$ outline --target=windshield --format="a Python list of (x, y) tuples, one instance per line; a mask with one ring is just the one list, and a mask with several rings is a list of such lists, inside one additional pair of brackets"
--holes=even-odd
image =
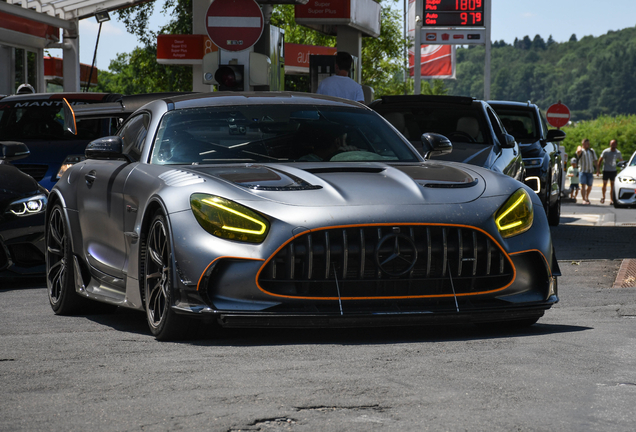
[(496, 111), (508, 133), (514, 136), (517, 141), (535, 141), (541, 139), (539, 132), (536, 127), (532, 112), (514, 110), (506, 111), (498, 108)]
[[(52, 141), (67, 140), (92, 140), (104, 136), (110, 135), (117, 127), (116, 120), (110, 120), (90, 119), (77, 121), (78, 135), (73, 135), (64, 131), (64, 114), (61, 100), (36, 101), (30, 100), (28, 101), (4, 102), (0, 101), (0, 136), (4, 140), (14, 140), (18, 141), (29, 140), (47, 140)], [(74, 105), (78, 103), (70, 101)]]
[(332, 161), (336, 162), (367, 161), (398, 161), (411, 162), (421, 160), (410, 146), (374, 112), (355, 108), (289, 105), (253, 105), (245, 106), (213, 107), (182, 109), (169, 112), (163, 118), (154, 145), (151, 158), (152, 164), (198, 164), (240, 162), (309, 162)]

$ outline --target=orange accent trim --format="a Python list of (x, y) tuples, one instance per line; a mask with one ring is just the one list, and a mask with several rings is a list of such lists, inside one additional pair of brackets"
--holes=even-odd
[(519, 252), (510, 253), (510, 255), (516, 255), (524, 253), (533, 252), (538, 252), (544, 260), (550, 277), (552, 277), (552, 271), (550, 264), (544, 254), (540, 250), (536, 249), (529, 249), (531, 250), (517, 251)]
[[(324, 227), (313, 230), (307, 230), (295, 235), (277, 249), (265, 262), (257, 273), (255, 281), (257, 287), (264, 293), (270, 296), (294, 299), (317, 300), (374, 300), (397, 299), (447, 298), (448, 297), (457, 297), (472, 296), (488, 294), (504, 290), (510, 286), (516, 278), (516, 269), (510, 257), (497, 241), (487, 232), (482, 229), (473, 226), (458, 224), (428, 223), (380, 223), (378, 224), (367, 224), (341, 225), (329, 227)], [(481, 232), (490, 238), (500, 249), (509, 261), (513, 271), (513, 276), (511, 282), (501, 288), (477, 293), (447, 294), (415, 296), (365, 297), (313, 297), (291, 296), (271, 293), (262, 288), (258, 282), (260, 274), (271, 259), (284, 247), (296, 238), (308, 232), (315, 232), (333, 229), (364, 227), (391, 226), (414, 226), (427, 226), (460, 227), (473, 229)]]
[(250, 258), (242, 257), (226, 256), (222, 256), (213, 260), (205, 269), (202, 273), (197, 284), (197, 291), (201, 290), (200, 289), (200, 286), (204, 276), (210, 267), (217, 261), (221, 259), (230, 259), (245, 260), (264, 261), (264, 259), (260, 258)]
[(72, 115), (73, 119), (74, 136), (75, 135), (77, 135), (77, 126), (75, 114), (73, 109), (72, 108), (72, 107), (66, 98), (62, 98), (63, 102), (66, 104)]

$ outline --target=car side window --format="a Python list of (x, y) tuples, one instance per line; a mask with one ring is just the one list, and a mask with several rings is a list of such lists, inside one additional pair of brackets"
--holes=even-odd
[(128, 120), (118, 134), (122, 138), (123, 144), (123, 153), (127, 155), (136, 161), (140, 160), (144, 142), (148, 132), (148, 128), (150, 121), (150, 117), (148, 113), (142, 113)]
[(540, 113), (539, 115), (541, 123), (542, 129), (542, 139), (546, 140), (547, 139), (547, 135), (548, 127), (544, 116)]

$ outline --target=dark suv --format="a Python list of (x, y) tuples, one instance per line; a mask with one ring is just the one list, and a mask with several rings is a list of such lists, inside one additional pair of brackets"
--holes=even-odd
[(92, 93), (38, 93), (7, 96), (0, 100), (0, 136), (2, 140), (22, 142), (27, 145), (31, 153), (27, 158), (14, 163), (15, 167), (35, 178), (41, 185), (50, 190), (61, 176), (65, 169), (84, 158), (84, 150), (88, 142), (100, 137), (113, 135), (121, 122), (115, 118), (90, 119), (78, 121), (78, 134), (75, 136), (65, 131), (63, 125), (64, 121), (63, 100), (65, 97), (72, 106), (87, 104), (113, 102), (121, 98), (120, 94)]
[(515, 137), (520, 146), (527, 174), (524, 182), (539, 195), (544, 205), (550, 225), (556, 226), (560, 223), (561, 201), (561, 187), (564, 174), (562, 157), (559, 147), (559, 142), (565, 138), (565, 132), (556, 129), (548, 130), (546, 121), (538, 106), (529, 102), (489, 101), (489, 103), (499, 116), (508, 132)]
[(385, 96), (373, 102), (369, 106), (383, 116), (417, 148), (422, 149), (421, 136), (425, 133), (437, 133), (445, 136), (452, 141), (452, 152), (431, 157), (435, 159), (448, 160), (467, 163), (484, 167), (500, 172), (521, 181), (526, 177), (520, 150), (513, 136), (507, 133), (496, 113), (486, 102), (467, 97), (446, 96), (408, 95), (406, 96)]

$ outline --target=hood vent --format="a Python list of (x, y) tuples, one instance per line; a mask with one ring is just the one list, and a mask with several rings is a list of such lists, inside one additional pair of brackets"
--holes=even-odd
[(160, 175), (159, 178), (165, 182), (167, 186), (182, 187), (205, 182), (205, 179), (197, 175), (187, 172), (179, 170), (172, 170), (167, 172)]

